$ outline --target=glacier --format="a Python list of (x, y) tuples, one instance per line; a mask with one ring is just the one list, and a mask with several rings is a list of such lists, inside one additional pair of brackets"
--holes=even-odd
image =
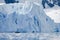
[(46, 14), (43, 10), (43, 8), (41, 4), (37, 5), (37, 3), (33, 2), (26, 1), (25, 3), (20, 3), (6, 4), (0, 5), (0, 33), (52, 33), (56, 32), (55, 29), (56, 31), (56, 26), (54, 20), (53, 20), (48, 16)]

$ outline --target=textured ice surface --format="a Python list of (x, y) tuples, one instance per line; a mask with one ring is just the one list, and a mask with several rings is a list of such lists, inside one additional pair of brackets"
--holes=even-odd
[[(9, 32), (22, 33), (50, 33), (55, 32), (56, 27), (54, 21), (55, 20), (53, 20), (48, 16), (47, 16), (43, 10), (43, 8), (41, 4), (40, 5), (39, 7), (37, 4), (37, 3), (30, 2), (26, 1), (25, 3), (20, 3), (8, 4), (0, 5), (0, 16), (1, 14), (0, 19), (1, 23), (0, 21), (0, 28), (1, 26), (0, 32)], [(4, 14), (8, 15), (7, 16), (5, 19), (3, 15)]]
[(29, 33), (31, 34), (27, 33), (18, 33), (20, 34), (11, 33), (13, 34), (9, 33), (0, 33), (0, 39), (3, 40), (60, 40), (60, 34), (58, 33), (59, 34), (52, 33), (47, 34), (49, 33)]

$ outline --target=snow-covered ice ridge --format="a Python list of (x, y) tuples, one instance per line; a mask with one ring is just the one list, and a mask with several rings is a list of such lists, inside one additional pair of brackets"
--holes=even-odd
[(56, 25), (54, 21), (55, 20), (53, 20), (48, 16), (47, 16), (43, 10), (43, 8), (41, 4), (39, 5), (41, 6), (37, 5), (37, 2), (36, 4), (32, 2), (27, 2), (27, 1), (23, 4), (24, 3), (20, 3), (8, 4), (0, 5), (0, 33), (7, 33), (5, 32), (10, 33), (47, 33), (60, 32), (60, 29), (59, 31), (60, 28), (57, 28), (60, 26), (60, 23), (58, 27)]
[(53, 19), (55, 23), (60, 23), (60, 6), (56, 5), (52, 8), (48, 8), (44, 9), (45, 13), (52, 19)]
[(0, 33), (0, 40), (60, 40), (60, 34), (56, 34), (52, 33), (51, 34), (45, 33), (29, 33), (31, 34), (27, 33), (18, 33), (20, 34), (12, 33), (14, 34), (10, 33)]

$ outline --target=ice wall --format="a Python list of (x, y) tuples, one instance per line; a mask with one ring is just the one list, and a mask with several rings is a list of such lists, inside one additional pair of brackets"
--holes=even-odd
[[(0, 8), (1, 11), (0, 11), (0, 21), (1, 21), (1, 24), (0, 24), (1, 26), (0, 27), (1, 27), (0, 32), (15, 32), (15, 33), (52, 33), (55, 32), (55, 29), (56, 27), (55, 27), (55, 24), (54, 21), (50, 17), (47, 16), (43, 10), (43, 8), (42, 5), (40, 4), (40, 6), (37, 5), (37, 4), (35, 4), (34, 2), (29, 2), (29, 1), (26, 1), (26, 3), (14, 3), (14, 4), (5, 4), (5, 5), (1, 5)], [(7, 15), (7, 17), (4, 18), (3, 14), (7, 14), (5, 16)], [(2, 10), (2, 9), (4, 9)], [(26, 4), (27, 3), (27, 4)], [(4, 10), (4, 11), (3, 10)], [(3, 24), (4, 23), (4, 24)]]

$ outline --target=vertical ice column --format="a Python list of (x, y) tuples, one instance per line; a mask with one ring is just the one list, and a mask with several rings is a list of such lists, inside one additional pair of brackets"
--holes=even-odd
[(56, 29), (55, 27), (55, 32), (58, 33), (60, 32), (60, 23), (55, 23)]
[(2, 12), (0, 12), (0, 33), (3, 32), (7, 32), (8, 26), (7, 18), (7, 14)]
[(16, 12), (12, 12), (14, 13), (8, 15), (8, 19), (7, 19), (9, 23), (8, 24), (10, 29), (9, 30), (9, 31), (14, 32), (16, 32), (18, 26), (17, 23), (17, 16)]
[[(15, 32), (17, 28), (16, 23), (17, 25), (16, 15), (15, 11), (16, 12), (15, 10), (17, 9), (14, 7), (16, 4), (3, 4), (5, 5), (1, 5), (0, 8), (0, 23), (1, 21), (0, 26), (1, 27), (0, 32), (9, 32), (7, 33), (11, 32)], [(3, 14), (4, 14), (4, 15), (3, 16)]]
[[(36, 7), (36, 4), (34, 7), (36, 8), (34, 10), (36, 15), (38, 15), (36, 16), (40, 18), (38, 19), (42, 22), (40, 22), (41, 25), (40, 26), (42, 34), (44, 32), (45, 33), (49, 32), (48, 33), (54, 32), (55, 26), (54, 20), (53, 20), (45, 14), (45, 12), (43, 10), (41, 2), (39, 7)], [(36, 10), (37, 8), (38, 10), (39, 11)], [(34, 13), (34, 12), (33, 11), (33, 13)]]
[[(28, 23), (32, 21), (32, 18), (30, 16), (27, 15), (30, 14), (29, 12), (32, 10), (30, 9), (32, 5), (30, 4), (30, 2), (28, 2), (28, 4), (22, 4), (22, 5), (21, 4), (18, 4), (18, 5), (21, 5), (21, 6), (18, 7), (18, 11), (17, 11), (18, 17), (17, 17), (17, 24), (19, 27), (18, 27), (17, 32), (22, 32), (22, 33), (25, 33), (25, 32), (31, 32), (30, 28), (31, 29), (31, 23)], [(22, 10), (20, 8), (22, 6)], [(23, 5), (23, 6), (22, 5)], [(22, 30), (22, 31), (21, 30)]]

